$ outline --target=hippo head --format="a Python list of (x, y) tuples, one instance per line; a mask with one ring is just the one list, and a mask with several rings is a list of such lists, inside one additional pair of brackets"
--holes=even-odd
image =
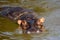
[(26, 18), (24, 22), (26, 23), (21, 22), (23, 21), (21, 20), (17, 20), (20, 21), (19, 24), (20, 25), (21, 24), (23, 26), (21, 26), (23, 30), (22, 29), (23, 33), (27, 33), (29, 33), (27, 34), (32, 33), (38, 33), (42, 32), (44, 28), (43, 24), (44, 20), (44, 18), (42, 18), (35, 20), (37, 19), (32, 19), (29, 17), (27, 17), (27, 20)]

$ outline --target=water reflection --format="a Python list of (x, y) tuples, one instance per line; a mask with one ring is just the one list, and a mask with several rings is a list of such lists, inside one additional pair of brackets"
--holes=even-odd
[(18, 34), (20, 33), (17, 34), (13, 32), (0, 32), (0, 39), (7, 40), (36, 40), (37, 39), (38, 40), (45, 37), (48, 33), (44, 33), (36, 34)]
[(32, 36), (31, 38), (31, 35), (27, 34), (23, 34), (22, 39), (27, 40), (31, 40)]

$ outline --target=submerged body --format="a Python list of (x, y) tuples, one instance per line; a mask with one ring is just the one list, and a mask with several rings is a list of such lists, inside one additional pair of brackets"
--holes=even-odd
[[(25, 9), (20, 7), (2, 7), (2, 9), (0, 13), (3, 16), (8, 18), (17, 22), (18, 21), (19, 23), (18, 24), (19, 24), (19, 26), (21, 26), (23, 33), (33, 33), (34, 32), (35, 33), (35, 32), (42, 32), (43, 31), (42, 28), (43, 28), (43, 24), (40, 21), (38, 21), (40, 19), (36, 17), (36, 15), (35, 12), (33, 12), (32, 10)], [(18, 21), (18, 20), (20, 20)], [(19, 21), (21, 21), (19, 22)], [(21, 23), (20, 23), (21, 22)], [(42, 25), (41, 24), (42, 24)]]

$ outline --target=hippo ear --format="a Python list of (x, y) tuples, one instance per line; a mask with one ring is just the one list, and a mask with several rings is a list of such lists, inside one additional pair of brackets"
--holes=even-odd
[(19, 20), (16, 22), (20, 25), (22, 21), (23, 20)]
[(45, 18), (43, 17), (39, 19), (41, 23), (42, 21), (42, 24), (45, 20)]

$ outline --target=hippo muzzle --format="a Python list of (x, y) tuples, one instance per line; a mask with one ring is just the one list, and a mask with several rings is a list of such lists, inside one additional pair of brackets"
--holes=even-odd
[[(39, 24), (40, 27), (38, 27), (37, 21), (39, 21), (34, 19), (28, 18), (26, 22), (25, 20), (26, 24), (25, 27), (22, 21), (21, 25), (23, 25), (21, 27), (23, 30), (22, 29), (23, 33), (29, 33), (27, 34), (34, 33), (39, 33), (43, 31), (41, 29), (44, 27), (43, 24)], [(24, 30), (24, 28), (25, 28), (25, 29)]]

